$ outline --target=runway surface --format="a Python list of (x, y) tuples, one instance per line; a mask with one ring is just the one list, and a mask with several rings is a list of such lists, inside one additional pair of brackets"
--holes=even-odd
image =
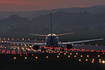
[[(28, 46), (24, 45), (20, 44), (22, 45), (12, 44), (6, 43), (2, 43), (2, 41), (8, 41), (19, 42), (23, 42), (27, 43), (25, 42), (32, 43), (38, 42), (36, 43), (40, 42), (39, 43), (44, 41), (27, 40), (1, 40), (0, 43), (0, 54), (17, 54), (30, 53), (54, 53), (61, 52), (59, 49), (60, 48), (55, 48), (55, 51), (53, 51), (47, 47), (44, 47), (48, 49), (45, 51), (41, 51), (41, 49), (37, 50), (35, 50), (31, 47), (33, 46), (27, 45)], [(64, 51), (63, 52), (105, 52), (105, 46), (100, 46), (96, 45), (98, 46), (92, 45), (88, 45), (74, 44), (72, 49), (70, 49), (64, 48)]]
[[(65, 47), (64, 51), (58, 51), (60, 50), (56, 48), (54, 48), (58, 50), (52, 51), (52, 50), (47, 48), (47, 50), (45, 51), (41, 51), (40, 49), (37, 51), (33, 49), (32, 50), (32, 46), (27, 46), (14, 44), (4, 43), (0, 43), (0, 64), (1, 62), (0, 69), (3, 70), (8, 70), (6, 69), (15, 70), (23, 70), (23, 69), (27, 70), (32, 69), (32, 70), (34, 69), (41, 70), (43, 69), (50, 70), (48, 69), (53, 70), (59, 70), (57, 69), (64, 70), (71, 70), (69, 69), (74, 70), (104, 70), (105, 68), (104, 63), (105, 65), (105, 46), (92, 45), (88, 45), (74, 44), (73, 47), (74, 45), (73, 49), (69, 49), (68, 51)], [(37, 42), (41, 42), (43, 41), (26, 40), (22, 41), (24, 40), (10, 40), (8, 41), (21, 42), (28, 42), (32, 43)]]

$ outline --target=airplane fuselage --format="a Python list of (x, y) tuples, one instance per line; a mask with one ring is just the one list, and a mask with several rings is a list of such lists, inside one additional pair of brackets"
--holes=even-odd
[(52, 47), (57, 47), (58, 45), (59, 40), (57, 36), (54, 34), (51, 35), (50, 33), (49, 36), (48, 34), (45, 40), (47, 45), (47, 46)]

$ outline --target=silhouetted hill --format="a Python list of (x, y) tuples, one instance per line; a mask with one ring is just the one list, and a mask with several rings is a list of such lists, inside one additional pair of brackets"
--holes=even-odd
[(34, 18), (36, 18), (40, 16), (41, 15), (46, 15), (50, 13), (48, 12), (56, 13), (58, 11), (66, 12), (71, 13), (83, 12), (82, 13), (86, 11), (92, 14), (96, 14), (103, 13), (105, 12), (105, 5), (95, 5), (97, 6), (85, 7), (76, 7), (64, 8), (54, 9), (48, 10), (44, 10), (30, 11), (26, 11), (12, 12), (4, 11), (6, 12), (2, 11), (0, 11), (0, 19), (8, 18), (10, 15), (15, 14), (20, 16), (21, 17), (26, 17), (30, 20)]
[[(56, 31), (68, 31), (83, 30), (105, 30), (105, 13), (93, 14), (89, 12), (86, 11), (82, 12), (71, 13), (67, 12), (58, 11), (54, 13), (53, 12), (52, 18), (53, 26), (53, 30)], [(33, 20), (28, 20), (27, 18), (23, 18), (17, 15), (12, 15), (8, 18), (0, 20), (0, 32), (5, 32), (3, 31), (7, 32), (8, 31), (17, 32), (21, 31), (20, 32), (24, 31), (22, 32), (28, 32), (43, 31), (41, 32), (46, 31), (50, 31), (50, 15), (48, 14), (46, 15), (40, 15), (39, 17), (35, 18), (31, 19)]]

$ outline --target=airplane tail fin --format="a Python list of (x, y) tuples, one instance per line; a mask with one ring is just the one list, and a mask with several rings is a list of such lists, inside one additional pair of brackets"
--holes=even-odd
[(53, 34), (52, 25), (52, 13), (50, 11), (50, 16), (51, 20), (50, 18), (51, 22), (51, 36)]

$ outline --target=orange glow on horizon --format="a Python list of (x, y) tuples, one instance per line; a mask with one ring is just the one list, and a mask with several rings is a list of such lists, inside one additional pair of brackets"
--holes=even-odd
[(19, 4), (32, 5), (37, 5), (35, 4), (40, 5), (37, 3), (31, 3), (24, 1), (0, 1), (0, 3), (11, 4)]

